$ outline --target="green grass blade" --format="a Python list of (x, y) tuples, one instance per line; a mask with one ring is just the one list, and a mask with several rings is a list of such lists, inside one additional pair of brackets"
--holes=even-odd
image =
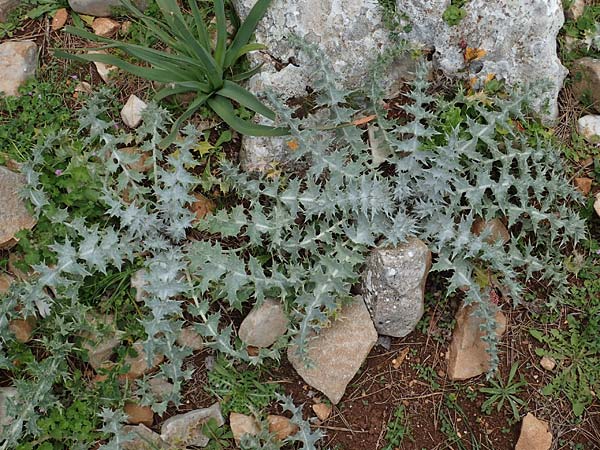
[(226, 80), (222, 89), (215, 94), (231, 99), (253, 111), (262, 115), (272, 120), (275, 120), (276, 116), (274, 112), (267, 107), (254, 96), (251, 92), (232, 82)]
[(214, 57), (218, 66), (222, 69), (224, 64), (226, 44), (227, 38), (227, 23), (225, 15), (224, 3), (223, 0), (215, 0), (214, 4), (215, 4), (214, 10), (215, 12), (217, 32), (217, 41), (215, 50)]
[(258, 24), (266, 12), (272, 0), (258, 0), (253, 7), (247, 17), (238, 30), (228, 51), (225, 60), (224, 67), (226, 68), (231, 66), (236, 62), (239, 57), (240, 50), (248, 43)]
[(243, 46), (238, 53), (238, 54), (235, 59), (238, 59), (246, 54), (251, 52), (254, 51), (263, 50), (267, 49), (267, 46), (263, 44), (257, 43), (251, 43)]
[(231, 102), (225, 98), (220, 96), (216, 96), (208, 99), (208, 103), (212, 110), (233, 129), (242, 134), (252, 136), (281, 136), (289, 134), (289, 130), (282, 127), (275, 127), (260, 125), (241, 119), (235, 115)]

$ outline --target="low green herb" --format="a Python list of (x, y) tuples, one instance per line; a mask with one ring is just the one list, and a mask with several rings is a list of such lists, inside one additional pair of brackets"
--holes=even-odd
[(395, 410), (392, 420), (387, 425), (387, 429), (385, 437), (387, 444), (382, 450), (393, 450), (400, 447), (405, 438), (407, 438), (413, 442), (414, 442), (406, 414), (406, 410), (404, 405), (399, 405)]
[(518, 421), (520, 417), (519, 408), (524, 405), (524, 401), (518, 397), (523, 387), (527, 386), (527, 382), (521, 377), (520, 381), (515, 381), (515, 377), (519, 366), (515, 363), (511, 367), (508, 377), (506, 381), (499, 379), (493, 379), (489, 380), (490, 387), (479, 388), (480, 392), (488, 395), (488, 399), (485, 400), (481, 407), (483, 412), (490, 414), (494, 406), (499, 413), (505, 404), (512, 412), (514, 420)]

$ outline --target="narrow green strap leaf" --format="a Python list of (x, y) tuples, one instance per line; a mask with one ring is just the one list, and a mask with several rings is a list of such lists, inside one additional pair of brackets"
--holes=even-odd
[(248, 71), (231, 76), (230, 80), (234, 82), (237, 82), (245, 80), (250, 78), (257, 73), (259, 73), (262, 68), (263, 64), (262, 62), (261, 64)]
[(233, 65), (240, 56), (237, 56), (242, 48), (248, 43), (258, 24), (264, 15), (272, 0), (258, 0), (253, 7), (245, 21), (242, 24), (238, 30), (230, 47), (224, 63), (224, 67), (227, 68)]
[(175, 86), (177, 87), (167, 87), (163, 88), (157, 92), (154, 98), (154, 100), (158, 102), (159, 101), (169, 96), (183, 93), (190, 92), (190, 89), (185, 87), (179, 86)]
[(189, 2), (192, 12), (194, 19), (197, 32), (202, 46), (209, 49), (211, 45), (208, 30), (205, 23), (205, 19), (202, 14), (199, 8), (198, 4), (196, 0), (190, 0)]
[(208, 95), (200, 95), (192, 102), (188, 108), (175, 122), (172, 127), (170, 134), (166, 137), (160, 142), (160, 148), (166, 148), (173, 143), (177, 136), (179, 130), (184, 121), (191, 117), (203, 104), (205, 104), (209, 97)]
[(255, 43), (251, 43), (245, 45), (241, 48), (236, 56), (236, 59), (238, 59), (246, 54), (251, 52), (254, 51), (263, 50), (267, 49), (267, 46), (263, 44)]
[(76, 55), (65, 52), (61, 50), (54, 50), (54, 54), (56, 57), (84, 62), (99, 62), (112, 65), (134, 75), (148, 80), (169, 83), (176, 81), (187, 81), (185, 80), (175, 80), (176, 76), (170, 72), (158, 69), (146, 67), (141, 67), (127, 62), (113, 55), (97, 54), (86, 54)]
[(274, 112), (267, 107), (255, 97), (252, 93), (238, 85), (230, 81), (226, 80), (222, 89), (215, 94), (231, 99), (255, 112), (260, 114), (272, 120), (275, 120), (276, 116)]
[(217, 41), (214, 56), (218, 66), (222, 69), (224, 64), (226, 43), (227, 37), (227, 24), (225, 14), (224, 4), (223, 0), (215, 0), (215, 8), (214, 6), (216, 20), (217, 34)]
[(208, 99), (208, 104), (214, 112), (234, 130), (242, 134), (252, 136), (279, 136), (288, 135), (290, 131), (286, 128), (280, 127), (275, 127), (260, 125), (241, 119), (235, 115), (234, 109), (230, 101), (222, 96), (216, 96)]

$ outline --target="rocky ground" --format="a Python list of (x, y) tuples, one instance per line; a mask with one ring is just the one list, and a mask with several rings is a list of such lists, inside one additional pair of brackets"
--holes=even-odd
[[(167, 404), (161, 415), (134, 396), (122, 401), (128, 424), (124, 429), (137, 437), (121, 448), (237, 448), (245, 434), (259, 435), (264, 426), (281, 441), (297, 434), (300, 428), (269, 392), (266, 405), (246, 399), (272, 389), (290, 395), (296, 404), (304, 404), (304, 415), (314, 429), (326, 433), (319, 447), (341, 450), (408, 449), (600, 449), (600, 411), (595, 390), (600, 388), (597, 369), (589, 369), (591, 398), (582, 412), (561, 392), (549, 392), (547, 387), (579, 358), (597, 364), (600, 350), (597, 340), (580, 354), (543, 354), (536, 330), (569, 336), (570, 316), (578, 315), (600, 295), (598, 256), (600, 201), (600, 24), (600, 6), (576, 0), (566, 8), (567, 22), (564, 26), (563, 5), (557, 1), (519, 1), (512, 5), (473, 0), (458, 5), (459, 25), (447, 19), (448, 9), (433, 1), (403, 1), (394, 30), (401, 37), (424, 46), (434, 65), (431, 77), (442, 81), (459, 77), (473, 91), (495, 79), (513, 85), (525, 82), (550, 81), (532, 106), (564, 149), (571, 181), (586, 199), (586, 214), (591, 243), (585, 254), (572, 249), (565, 261), (572, 282), (584, 300), (576, 306), (560, 304), (552, 314), (544, 309), (545, 285), (531, 282), (528, 286), (529, 301), (516, 307), (498, 286), (492, 299), (500, 308), (496, 320), (500, 351), (499, 370), (491, 382), (485, 378), (491, 363), (475, 307), (463, 305), (461, 295), (446, 296), (444, 275), (430, 273), (433, 255), (423, 241), (415, 239), (391, 249), (371, 250), (353, 302), (342, 308), (313, 340), (307, 353), (315, 366), (307, 368), (292, 345), (282, 352), (281, 364), (270, 363), (260, 370), (242, 363), (220, 375), (221, 362), (191, 325), (180, 331), (177, 343), (193, 352), (184, 363), (194, 374), (182, 387), (182, 406)], [(58, 103), (74, 113), (88, 94), (104, 84), (112, 86), (121, 126), (136, 130), (153, 92), (151, 84), (123, 74), (101, 62), (71, 65), (54, 57), (51, 48), (95, 48), (91, 43), (63, 32), (65, 25), (80, 23), (98, 36), (137, 40), (139, 32), (124, 15), (114, 14), (108, 1), (73, 0), (67, 5), (56, 5), (35, 19), (9, 13), (16, 4), (0, 0), (0, 19), (16, 22), (13, 30), (6, 26), (0, 47), (0, 89), (7, 98), (32, 94), (18, 89), (35, 79), (68, 86)], [(290, 103), (306, 95), (313, 81), (306, 67), (282, 37), (291, 31), (321, 46), (327, 60), (351, 90), (366, 82), (372, 50), (389, 46), (392, 38), (385, 14), (388, 3), (342, 1), (336, 8), (328, 2), (305, 0), (274, 3), (255, 34), (268, 50), (253, 53), (250, 60), (266, 65), (248, 84), (255, 93), (270, 88)], [(16, 261), (25, 257), (21, 235), (37, 226), (35, 218), (17, 193), (29, 181), (20, 173), (14, 138), (20, 132), (11, 128), (13, 110), (0, 104), (0, 124), (8, 136), (0, 149), (0, 293), (8, 291), (10, 285), (30, 276)], [(155, 373), (164, 356), (148, 361), (142, 343), (117, 325), (118, 308), (109, 313), (91, 313), (84, 318), (102, 332), (83, 334), (86, 363), (70, 361), (90, 387), (114, 377), (121, 386)], [(250, 354), (278, 346), (291, 325), (283, 303), (269, 298), (258, 307), (247, 307), (226, 317)], [(223, 155), (240, 162), (248, 170), (275, 170), (285, 141), (234, 135), (224, 145)], [(27, 345), (34, 349), (47, 331), (33, 316), (10, 320), (9, 327), (24, 354)], [(471, 233), (505, 245), (519, 238), (509, 228), (506, 218), (475, 222)], [(13, 370), (0, 365), (0, 425), (9, 425), (12, 420), (4, 405), (15, 393)], [(394, 66), (403, 74), (389, 73), (389, 106), (403, 97), (395, 81), (409, 77), (411, 62), (408, 58)], [(198, 193), (191, 208), (197, 222), (215, 210), (215, 202)], [(137, 305), (144, 301), (144, 271), (126, 275)], [(157, 398), (174, 389), (166, 378), (154, 377), (149, 388)], [(234, 0), (235, 11), (244, 19), (254, 1)], [(42, 445), (44, 440), (24, 443), (19, 449), (48, 449), (64, 447)], [(215, 147), (223, 128), (212, 127), (208, 133)], [(229, 389), (219, 389), (218, 376), (231, 383)], [(119, 358), (126, 370), (111, 372)], [(215, 119), (193, 118), (195, 124)], [(41, 99), (33, 108), (47, 108)], [(143, 157), (139, 170), (147, 172)], [(248, 372), (256, 373), (256, 380), (246, 377)], [(248, 404), (236, 409), (235, 401)], [(17, 356), (10, 364), (22, 364)]]

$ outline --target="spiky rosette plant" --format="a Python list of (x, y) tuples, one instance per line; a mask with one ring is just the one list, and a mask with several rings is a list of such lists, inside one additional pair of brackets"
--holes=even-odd
[(163, 146), (172, 142), (181, 125), (203, 106), (207, 106), (232, 128), (243, 134), (257, 136), (273, 136), (287, 134), (286, 128), (261, 125), (241, 118), (236, 114), (233, 101), (271, 120), (275, 120), (275, 114), (239, 83), (249, 78), (260, 70), (260, 66), (240, 73), (237, 64), (242, 57), (251, 51), (266, 48), (260, 44), (250, 42), (256, 27), (272, 0), (258, 0), (228, 44), (227, 22), (223, 0), (214, 0), (214, 12), (216, 20), (216, 40), (214, 47), (203, 15), (196, 0), (187, 0), (192, 14), (184, 14), (175, 0), (156, 0), (161, 12), (161, 18), (148, 17), (129, 0), (122, 0), (123, 6), (144, 25), (150, 34), (168, 50), (160, 50), (99, 36), (84, 29), (69, 26), (64, 29), (74, 35), (103, 44), (98, 50), (119, 49), (145, 65), (141, 67), (115, 55), (97, 53), (73, 54), (60, 50), (55, 51), (56, 56), (83, 61), (93, 61), (112, 65), (141, 78), (166, 84), (155, 96), (155, 102), (176, 94), (192, 93), (196, 95), (188, 107), (175, 121), (170, 135), (163, 142)]

